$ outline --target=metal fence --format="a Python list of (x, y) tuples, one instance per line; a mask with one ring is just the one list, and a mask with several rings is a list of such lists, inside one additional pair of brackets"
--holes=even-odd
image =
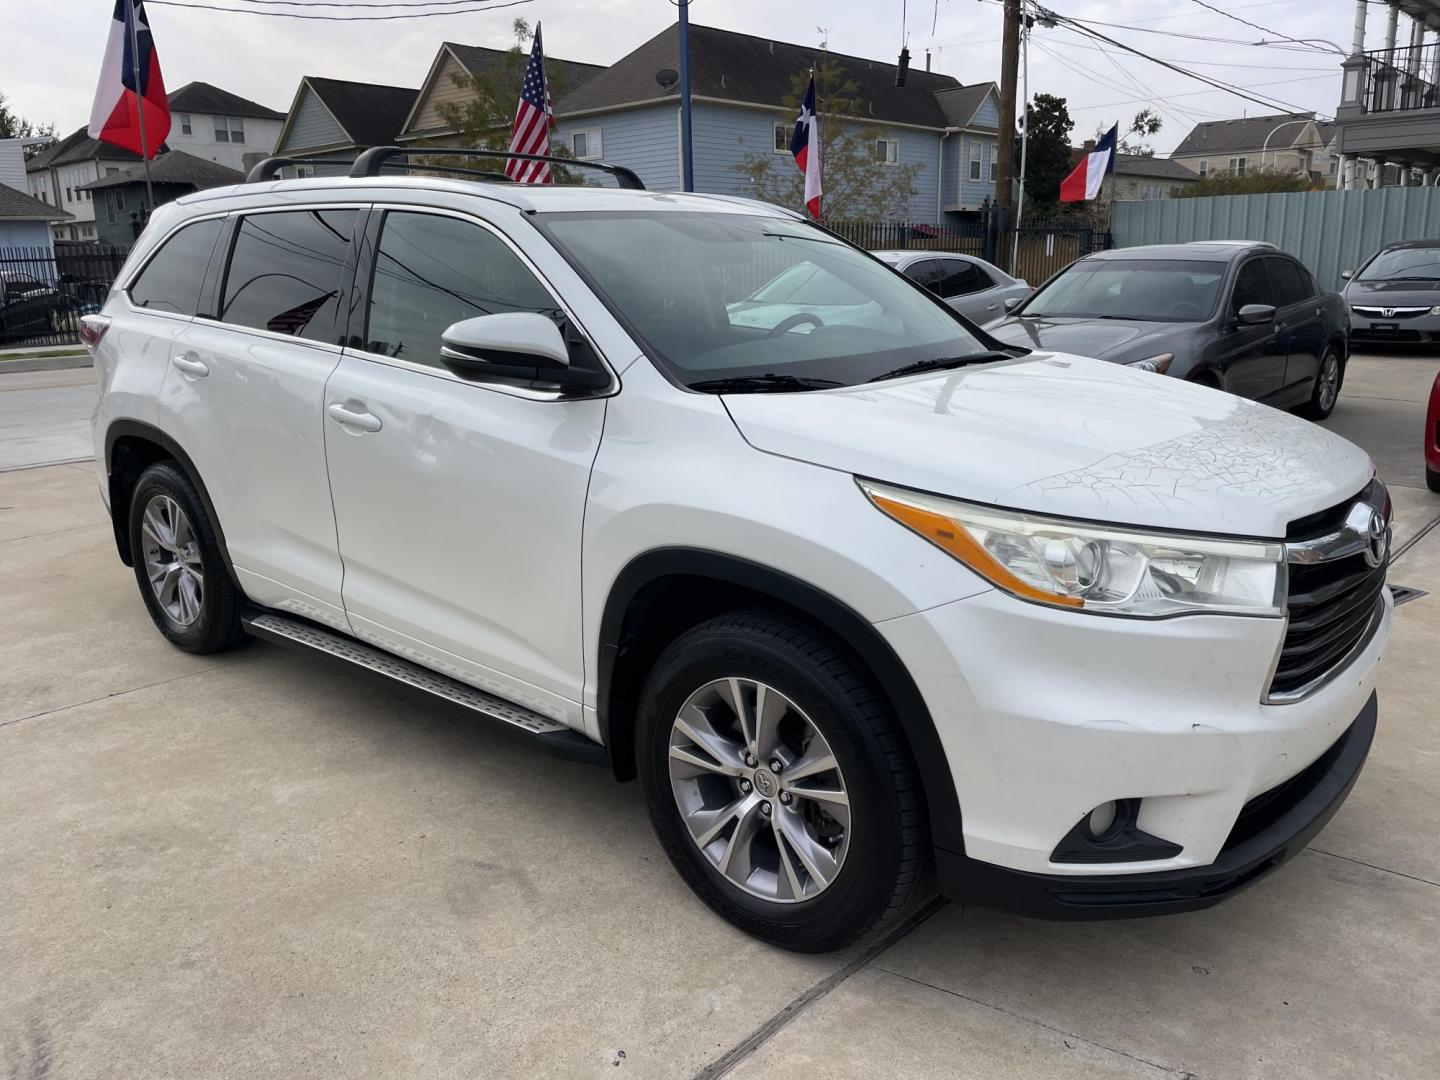
[(1364, 57), (1364, 79), (1361, 103), (1365, 112), (1404, 111), (1437, 107), (1440, 102), (1440, 88), (1436, 85), (1440, 76), (1440, 43), (1431, 42), (1419, 47), (1403, 47), (1365, 52)]
[(0, 247), (0, 349), (7, 348), (72, 344), (78, 342), (80, 316), (98, 311), (129, 252), (129, 247), (57, 243), (53, 249), (46, 247)]
[(1324, 288), (1338, 289), (1343, 283), (1340, 272), (1354, 268), (1385, 245), (1403, 240), (1440, 239), (1440, 187), (1398, 187), (1369, 190), (1276, 193), (1114, 203), (1111, 228), (1116, 247), (1209, 240), (1245, 240), (1270, 242), (1300, 259)]

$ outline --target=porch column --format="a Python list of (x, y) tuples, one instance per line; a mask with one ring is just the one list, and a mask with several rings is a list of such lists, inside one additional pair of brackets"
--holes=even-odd
[(1355, 16), (1352, 43), (1352, 55), (1363, 53), (1365, 45), (1365, 35), (1368, 0), (1356, 0)]
[(1407, 164), (1402, 164), (1398, 167), (1397, 186), (1402, 187), (1406, 187), (1410, 186), (1410, 166)]
[(1418, 77), (1420, 72), (1421, 52), (1424, 43), (1425, 25), (1422, 21), (1411, 16), (1411, 40), (1406, 69), (1412, 77)]
[(1395, 51), (1398, 23), (1399, 9), (1398, 0), (1388, 0), (1388, 12), (1384, 45), (1386, 55), (1384, 60), (1388, 64), (1393, 65), (1395, 60)]

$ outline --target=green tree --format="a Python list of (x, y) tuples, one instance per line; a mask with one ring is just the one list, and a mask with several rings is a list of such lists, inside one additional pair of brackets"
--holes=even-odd
[[(457, 72), (451, 75), (452, 83), (465, 94), (463, 101), (440, 103), (438, 109), (442, 118), (459, 135), (445, 137), (445, 142), (432, 145), (502, 150), (509, 146), (520, 88), (528, 58), (533, 31), (526, 20), (517, 17), (512, 24), (515, 41), (498, 59), (473, 73)], [(456, 167), (500, 170), (503, 166), (497, 159), (492, 166), (474, 159), (438, 154), (425, 159), (430, 164)], [(559, 100), (570, 87), (564, 71), (557, 66), (547, 67), (546, 76), (552, 101)], [(556, 184), (583, 184), (585, 177), (558, 165), (552, 165), (552, 176)], [(567, 148), (552, 145), (550, 153), (558, 157), (572, 157)]]
[[(1117, 148), (1120, 153), (1144, 156), (1154, 156), (1154, 148), (1146, 140), (1159, 133), (1164, 124), (1162, 118), (1151, 109), (1147, 108), (1136, 113), (1128, 128), (1119, 133), (1119, 144)], [(1098, 134), (1103, 135), (1103, 130)]]
[(1026, 111), (1025, 121), (1028, 131), (1025, 168), (1025, 194), (1032, 210), (1041, 216), (1054, 212), (1058, 204), (1060, 184), (1074, 166), (1070, 141), (1070, 134), (1074, 126), (1064, 98), (1042, 93), (1034, 95)]
[(1278, 192), (1292, 192), (1314, 190), (1315, 186), (1307, 175), (1289, 171), (1266, 168), (1250, 170), (1241, 175), (1223, 174), (1211, 174), (1199, 182), (1181, 187), (1176, 194), (1181, 198)]
[(56, 139), (56, 131), (54, 123), (38, 124), (21, 117), (10, 108), (5, 94), (0, 91), (0, 138), (45, 138), (47, 143), (25, 148), (25, 157), (32, 157)]
[[(818, 64), (815, 73), (823, 188), (822, 213), (827, 220), (903, 220), (921, 167), (919, 163), (890, 165), (880, 161), (876, 143), (885, 136), (882, 127), (856, 119), (864, 115), (857, 82), (847, 77), (838, 61), (828, 60)], [(747, 151), (731, 169), (751, 181), (755, 198), (804, 211), (804, 178), (790, 157), (778, 155), (768, 148), (761, 152)], [(777, 120), (788, 125), (794, 121), (811, 76), (808, 70), (792, 74), (789, 93), (781, 104), (785, 111)]]

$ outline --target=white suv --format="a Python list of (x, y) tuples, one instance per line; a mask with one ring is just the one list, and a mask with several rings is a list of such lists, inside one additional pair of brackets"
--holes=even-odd
[[(736, 926), (789, 949), (828, 950), (886, 924), (936, 878), (945, 894), (1050, 918), (1125, 917), (1208, 907), (1300, 850), (1339, 807), (1361, 768), (1375, 729), (1375, 671), (1389, 631), (1389, 500), (1364, 452), (1313, 424), (1221, 392), (1090, 359), (1003, 346), (880, 261), (783, 209), (736, 199), (593, 187), (537, 187), (379, 172), (362, 158), (350, 177), (258, 182), (192, 195), (156, 211), (100, 314), (86, 324), (103, 391), (94, 420), (96, 458), (118, 545), (159, 631), (182, 650), (219, 651), (252, 634), (333, 654), (517, 727), (566, 755), (605, 759), (620, 780), (638, 776), (661, 844), (695, 893)], [(728, 318), (734, 304), (794, 265), (868, 298), (865, 317), (828, 327), (820, 306), (764, 328)]]

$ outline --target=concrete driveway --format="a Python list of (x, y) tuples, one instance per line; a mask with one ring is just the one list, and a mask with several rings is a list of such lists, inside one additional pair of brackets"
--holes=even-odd
[(1432, 672), (1440, 633), (1440, 527), (1440, 497), (1415, 487), (1419, 444), (1415, 391), (1437, 361), (1393, 357), (1357, 362), (1331, 425), (1368, 445), (1395, 488), (1403, 544), (1391, 579), (1435, 594), (1401, 607), (1381, 680), (1381, 733), (1352, 798), (1309, 850), (1255, 889), (1212, 911), (1157, 920), (1050, 925), (945, 903), (922, 909), (896, 939), (849, 955), (804, 958), (760, 945), (715, 919), (684, 888), (652, 838), (635, 786), (616, 786), (602, 770), (556, 760), (521, 739), (383, 683), (259, 643), (218, 658), (172, 651), (152, 629), (101, 513), (93, 465), (64, 464), (0, 474), (0, 1075), (19, 1077), (793, 1077), (1433, 1077), (1440, 1074), (1440, 732)]

